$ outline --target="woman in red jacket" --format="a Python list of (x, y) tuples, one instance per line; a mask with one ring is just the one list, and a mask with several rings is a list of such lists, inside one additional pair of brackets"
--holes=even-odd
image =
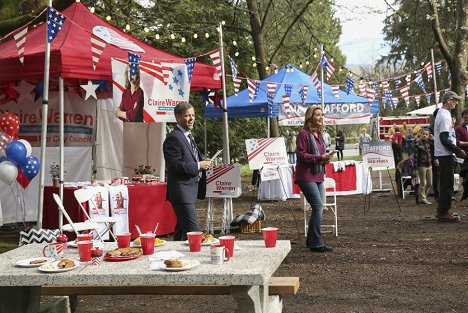
[(321, 231), (320, 229), (322, 220), (323, 204), (322, 200), (325, 193), (324, 186), (324, 174), (325, 164), (329, 162), (335, 152), (326, 152), (322, 135), (323, 127), (323, 113), (321, 107), (317, 106), (311, 106), (306, 110), (304, 125), (296, 139), (297, 146), (296, 150), (297, 158), (295, 183), (299, 186), (307, 201), (312, 206), (312, 214), (309, 223), (306, 243), (312, 252), (329, 252), (333, 250), (326, 246), (321, 237)]
[(116, 116), (120, 119), (125, 122), (143, 122), (143, 117), (144, 95), (143, 91), (140, 87), (140, 72), (138, 68), (132, 80), (130, 80), (130, 75), (129, 66), (126, 67), (125, 74), (126, 78), (125, 87), (126, 88), (123, 93), (121, 102), (119, 108), (116, 113)]

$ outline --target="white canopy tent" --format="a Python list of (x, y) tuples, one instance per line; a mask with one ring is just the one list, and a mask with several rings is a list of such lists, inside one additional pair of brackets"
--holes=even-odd
[(440, 103), (436, 105), (435, 104), (412, 111), (406, 113), (407, 115), (418, 116), (427, 116), (432, 115), (436, 108), (440, 108), (442, 105), (442, 103)]

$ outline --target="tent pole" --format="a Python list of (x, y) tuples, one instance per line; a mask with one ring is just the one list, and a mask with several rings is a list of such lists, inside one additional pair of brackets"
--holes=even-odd
[[(46, 146), (47, 127), (47, 121), (48, 109), (49, 97), (48, 93), (49, 89), (49, 79), (50, 57), (50, 44), (48, 40), (48, 31), (46, 26), (45, 38), (46, 40), (45, 53), (44, 76), (44, 85), (42, 105), (42, 118), (41, 141), (40, 170), (39, 175), (39, 196), (38, 198), (37, 229), (41, 229), (42, 227), (43, 206), (44, 198), (43, 192), (44, 190), (44, 181), (45, 159)], [(48, 0), (48, 6), (52, 8), (52, 0)], [(48, 15), (47, 16), (46, 21), (48, 21)]]
[(431, 63), (433, 75), (433, 83), (435, 99), (436, 109), (439, 101), (438, 96), (437, 85), (436, 78), (435, 65), (433, 49), (430, 50), (431, 54)]
[[(65, 173), (64, 168), (64, 79), (62, 75), (59, 78), (59, 141), (59, 154), (60, 174), (59, 172), (60, 178), (60, 183), (59, 194), (61, 199), (63, 199), (63, 195), (64, 173)], [(62, 231), (63, 222), (62, 213), (59, 209), (59, 223), (58, 223), (60, 231)]]
[(219, 23), (219, 39), (220, 49), (221, 65), (222, 77), (223, 101), (224, 105), (223, 120), (223, 125), (224, 129), (223, 134), (223, 164), (229, 164), (230, 162), (229, 140), (228, 129), (228, 114), (227, 112), (228, 106), (226, 98), (226, 91), (225, 70), (224, 61), (223, 34), (222, 27), (223, 23)]
[(322, 59), (324, 54), (323, 45), (324, 44), (320, 44), (320, 73), (321, 79), (320, 77), (321, 89), (321, 108), (323, 113), (324, 107), (324, 92), (325, 94), (324, 87), (324, 78), (323, 67), (323, 63)]

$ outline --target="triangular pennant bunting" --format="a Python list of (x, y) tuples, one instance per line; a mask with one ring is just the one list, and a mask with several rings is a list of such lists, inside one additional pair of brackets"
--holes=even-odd
[(351, 92), (352, 93), (354, 86), (355, 81), (350, 78), (351, 77), (346, 77), (346, 82), (347, 92), (348, 96)]
[(55, 38), (58, 34), (62, 27), (66, 19), (63, 15), (51, 7), (48, 7), (47, 12), (47, 17), (48, 43), (51, 43)]
[(213, 64), (216, 68), (216, 74), (220, 76), (222, 74), (221, 61), (220, 53), (220, 49), (215, 49), (217, 50), (211, 51), (209, 55), (213, 63)]
[(333, 85), (331, 86), (333, 95), (337, 98), (339, 98), (339, 86), (337, 85)]
[(234, 80), (233, 78), (234, 92), (237, 95), (239, 91), (241, 83), (241, 78), (235, 78)]
[(321, 85), (318, 79), (317, 73), (315, 70), (311, 75), (312, 81), (317, 91), (318, 97), (321, 98)]
[(194, 68), (195, 62), (196, 62), (196, 58), (194, 57), (192, 58), (188, 58), (184, 59), (184, 62), (186, 65), (187, 72), (188, 76), (188, 80), (190, 84)]
[(28, 31), (28, 27), (26, 27), (14, 35), (14, 38), (16, 42), (17, 52), (18, 50), (18, 56), (21, 63), (24, 64), (24, 52), (26, 39), (26, 35)]
[(237, 79), (238, 72), (238, 68), (236, 63), (235, 62), (232, 58), (232, 57), (228, 55), (228, 59), (230, 63), (231, 67), (232, 76), (233, 80)]
[(106, 42), (103, 41), (99, 38), (97, 36), (91, 35), (91, 49), (93, 65), (93, 70), (95, 70), (105, 47), (106, 47)]

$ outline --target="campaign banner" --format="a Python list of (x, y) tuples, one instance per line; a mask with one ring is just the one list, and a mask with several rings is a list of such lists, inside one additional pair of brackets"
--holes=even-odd
[(277, 166), (264, 166), (261, 171), (261, 181), (269, 181), (273, 180), (280, 179), (279, 167)]
[[(190, 86), (188, 75), (185, 63), (153, 62), (140, 61), (139, 65), (140, 75), (140, 87), (143, 91), (144, 95), (144, 99), (143, 118), (144, 122), (175, 122), (174, 111), (174, 107), (181, 102), (186, 102), (189, 100)], [(112, 59), (113, 95), (113, 99), (115, 110), (118, 109), (122, 101), (122, 95), (126, 87), (126, 68), (128, 65), (128, 60), (116, 59)]]
[[(76, 93), (65, 91), (64, 96), (64, 145), (67, 147), (92, 147), (94, 143), (94, 135), (96, 128), (96, 99), (91, 97), (85, 100)], [(10, 112), (16, 114), (19, 119), (20, 127), (18, 133), (19, 138), (27, 140), (34, 147), (40, 147), (43, 116), (41, 102), (43, 98), (40, 97), (35, 100), (32, 92), (35, 86), (23, 80), (18, 83), (17, 89), (21, 95), (14, 101), (10, 101), (0, 106), (0, 116), (5, 113)], [(59, 146), (59, 95), (56, 89), (50, 92), (49, 97), (49, 104), (46, 118), (48, 123), (47, 130), (46, 143), (48, 147), (52, 147)]]
[[(324, 124), (329, 125), (367, 124), (370, 122), (371, 115), (369, 103), (326, 103), (323, 108), (324, 118)], [(279, 117), (278, 121), (280, 126), (302, 126), (304, 123), (304, 118), (307, 108), (311, 106), (310, 104), (296, 104), (290, 104), (290, 109), (287, 113), (284, 109), (284, 106), (280, 105), (279, 108)]]
[(271, 138), (249, 139), (245, 140), (248, 160), (249, 164), (249, 168), (252, 170), (259, 169), (267, 165), (288, 165), (288, 160), (286, 151), (285, 142), (283, 137), (278, 137), (276, 138)]
[(237, 163), (231, 164), (222, 165), (208, 169), (206, 175), (207, 173), (206, 190), (206, 197), (211, 198), (236, 198), (240, 196), (242, 191), (241, 186), (240, 169), (240, 165)]
[(371, 142), (367, 143), (363, 143), (362, 148), (363, 158), (363, 162), (366, 167), (379, 168), (394, 168), (395, 166), (392, 147), (391, 146), (391, 142)]

